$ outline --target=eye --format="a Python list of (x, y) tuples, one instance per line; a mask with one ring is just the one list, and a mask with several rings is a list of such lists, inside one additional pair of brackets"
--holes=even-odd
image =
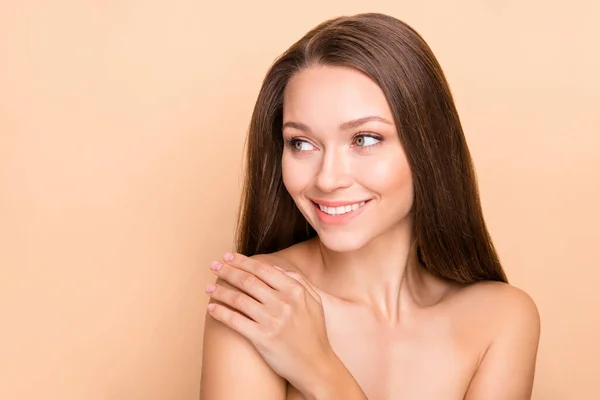
[(355, 145), (359, 147), (367, 147), (375, 145), (382, 141), (381, 140), (381, 139), (372, 135), (365, 134), (355, 135), (354, 141)]
[(298, 152), (306, 151), (310, 151), (314, 149), (314, 146), (310, 143), (306, 141), (296, 138), (289, 138), (291, 139), (286, 139), (286, 141), (293, 151)]

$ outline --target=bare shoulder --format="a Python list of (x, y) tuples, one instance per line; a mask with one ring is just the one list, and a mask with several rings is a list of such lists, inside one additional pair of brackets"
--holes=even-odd
[[(201, 378), (201, 400), (217, 399), (228, 400), (235, 400), (245, 398), (252, 398), (268, 400), (282, 400), (286, 398), (286, 390), (287, 382), (273, 371), (254, 347), (252, 343), (240, 334), (206, 313), (203, 340), (202, 369)], [(267, 255), (259, 255), (251, 257), (266, 262), (281, 262), (277, 256)], [(220, 278), (216, 283), (234, 290), (239, 290)], [(220, 303), (212, 298), (211, 303)]]
[(490, 323), (496, 321), (500, 325), (507, 323), (522, 323), (526, 328), (534, 329), (540, 325), (540, 318), (537, 306), (531, 296), (520, 288), (502, 282), (486, 281), (473, 284), (461, 290), (460, 295), (470, 306), (485, 310)]
[(203, 340), (201, 387), (200, 400), (214, 399), (233, 400), (244, 398), (256, 398), (272, 400), (281, 400), (285, 399), (286, 382), (269, 367), (251, 343), (242, 336), (219, 321), (215, 320), (207, 312), (206, 316)]
[(311, 256), (310, 248), (311, 244), (308, 240), (291, 246), (282, 250), (273, 253), (259, 254), (249, 257), (257, 260), (274, 265), (276, 265), (289, 271), (291, 271), (306, 275), (305, 265), (310, 265), (309, 259)]
[(467, 392), (466, 399), (530, 399), (533, 384), (540, 332), (540, 317), (537, 306), (531, 296), (519, 288), (500, 282), (481, 282), (463, 288), (459, 294), (459, 301), (475, 320), (470, 321), (481, 327), (485, 335), (485, 347), (480, 359), (478, 368)]
[[(205, 324), (203, 342), (201, 389), (201, 399), (232, 399), (253, 398), (267, 400), (285, 400), (287, 382), (273, 371), (263, 359), (249, 340), (220, 322), (214, 319), (207, 313), (205, 317)], [(305, 249), (307, 244), (301, 243), (274, 253), (253, 255), (249, 258), (281, 267), (289, 271), (302, 273), (297, 265), (305, 265), (304, 258), (308, 253)], [(216, 283), (234, 290), (239, 290), (219, 278)], [(218, 302), (211, 299), (211, 302)]]

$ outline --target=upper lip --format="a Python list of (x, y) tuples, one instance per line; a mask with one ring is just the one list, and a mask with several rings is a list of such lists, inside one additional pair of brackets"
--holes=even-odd
[(360, 203), (369, 201), (370, 199), (359, 200), (355, 201), (329, 201), (312, 199), (310, 200), (317, 204), (328, 207), (337, 207), (346, 206), (354, 204), (360, 204)]

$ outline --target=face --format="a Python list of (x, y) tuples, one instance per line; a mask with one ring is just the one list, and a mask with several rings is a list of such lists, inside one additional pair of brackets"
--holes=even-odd
[(345, 252), (356, 250), (406, 222), (412, 205), (413, 193), (411, 173), (393, 121), (393, 116), (382, 90), (369, 77), (354, 69), (332, 66), (313, 66), (295, 74), (288, 83), (284, 95), (283, 118), (283, 136), (285, 145), (282, 157), (282, 170), (284, 184), (301, 212), (317, 233), (323, 245), (334, 251)]

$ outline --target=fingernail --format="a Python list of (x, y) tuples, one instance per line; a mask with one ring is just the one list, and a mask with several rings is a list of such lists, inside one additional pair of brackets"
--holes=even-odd
[(207, 285), (206, 289), (206, 293), (212, 293), (216, 290), (216, 286), (212, 284), (208, 284), (210, 285)]
[(215, 271), (217, 271), (221, 268), (222, 264), (221, 263), (217, 261), (213, 261), (210, 265), (210, 268)]
[(224, 260), (226, 261), (230, 261), (234, 259), (234, 254), (230, 253), (226, 253), (223, 257)]
[(214, 303), (210, 303), (212, 304), (209, 304), (207, 308), (208, 308), (209, 311), (214, 311), (214, 310), (216, 306)]

